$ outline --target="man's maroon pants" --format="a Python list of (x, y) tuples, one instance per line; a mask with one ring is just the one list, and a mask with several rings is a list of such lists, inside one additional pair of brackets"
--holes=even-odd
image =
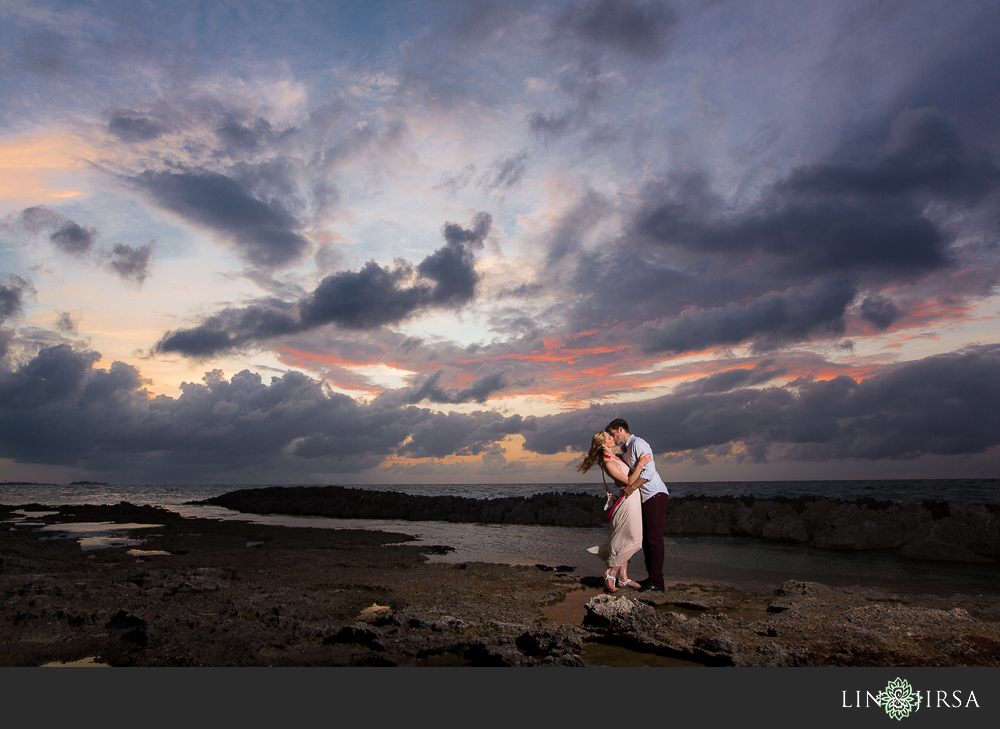
[(658, 587), (664, 587), (663, 567), (664, 557), (664, 531), (665, 513), (668, 500), (668, 495), (664, 493), (659, 493), (643, 501), (641, 506), (643, 535), (642, 542), (642, 547), (648, 583)]

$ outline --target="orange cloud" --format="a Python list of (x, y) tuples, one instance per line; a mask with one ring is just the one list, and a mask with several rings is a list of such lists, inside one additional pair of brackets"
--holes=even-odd
[(280, 362), (288, 366), (302, 369), (315, 374), (338, 388), (375, 395), (383, 392), (384, 388), (373, 383), (369, 377), (356, 371), (359, 368), (372, 366), (375, 362), (359, 360), (349, 360), (336, 353), (309, 352), (285, 346), (277, 349), (276, 354)]
[(65, 131), (38, 133), (5, 141), (0, 144), (0, 200), (14, 208), (37, 204), (58, 202), (83, 195), (82, 191), (61, 185), (60, 177), (85, 167), (87, 153), (78, 137)]

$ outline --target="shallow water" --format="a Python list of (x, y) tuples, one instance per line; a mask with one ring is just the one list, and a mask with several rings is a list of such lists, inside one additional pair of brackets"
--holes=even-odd
[[(669, 583), (710, 580), (726, 582), (745, 589), (764, 589), (787, 580), (815, 581), (834, 586), (853, 585), (876, 586), (910, 592), (1000, 594), (1000, 566), (908, 560), (885, 551), (857, 551), (821, 550), (796, 545), (730, 537), (665, 537), (665, 578)], [(459, 563), (474, 561), (511, 564), (542, 564), (552, 567), (567, 566), (576, 577), (600, 576), (605, 565), (585, 549), (603, 542), (608, 534), (606, 528), (590, 528), (352, 519), (331, 519), (323, 517), (261, 516), (242, 514), (219, 507), (184, 506), (174, 509), (186, 516), (248, 520), (264, 524), (326, 528), (372, 529), (415, 536), (417, 545), (426, 545), (430, 562)], [(640, 553), (629, 562), (629, 577), (639, 580), (646, 577)], [(441, 555), (429, 549), (437, 544), (455, 548)]]
[[(113, 504), (122, 501), (163, 506), (185, 516), (244, 520), (277, 525), (369, 529), (413, 535), (419, 544), (451, 546), (455, 551), (439, 554), (427, 550), (430, 561), (453, 563), (474, 561), (571, 567), (574, 576), (600, 576), (604, 565), (585, 550), (606, 540), (606, 529), (537, 526), (247, 515), (219, 507), (185, 504), (242, 488), (237, 485), (196, 485), (60, 486), (3, 484), (0, 488), (0, 502), (8, 504)], [(1000, 593), (1000, 566), (912, 561), (887, 552), (850, 552), (813, 549), (796, 545), (726, 537), (665, 538), (667, 582), (717, 580), (748, 588), (774, 585), (789, 579), (824, 582), (833, 585), (873, 585), (906, 591), (933, 592)], [(977, 503), (996, 503), (1000, 497), (1000, 480), (775, 482), (669, 484), (673, 494), (682, 496), (694, 491), (711, 496), (752, 494), (761, 497), (808, 495), (850, 499), (866, 497), (889, 500), (907, 497), (917, 500), (930, 498)], [(594, 484), (520, 484), (512, 485), (386, 485), (361, 488), (431, 495), (449, 494), (485, 498), (557, 491), (593, 491)], [(628, 573), (635, 579), (646, 577), (640, 554), (631, 560)]]

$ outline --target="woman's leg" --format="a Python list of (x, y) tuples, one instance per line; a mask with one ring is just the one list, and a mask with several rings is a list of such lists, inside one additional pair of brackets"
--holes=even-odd
[(605, 583), (605, 589), (612, 592), (617, 591), (617, 568), (609, 565), (603, 574), (603, 576)]
[(618, 587), (627, 586), (635, 588), (640, 587), (639, 583), (631, 581), (627, 574), (627, 564), (621, 566), (621, 568), (617, 582)]

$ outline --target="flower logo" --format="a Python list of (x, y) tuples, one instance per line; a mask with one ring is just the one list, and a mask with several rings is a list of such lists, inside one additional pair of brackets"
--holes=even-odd
[(878, 698), (880, 703), (891, 718), (898, 720), (908, 716), (913, 711), (919, 708), (921, 696), (914, 692), (908, 681), (897, 677), (894, 681), (889, 682), (884, 691), (879, 694)]

